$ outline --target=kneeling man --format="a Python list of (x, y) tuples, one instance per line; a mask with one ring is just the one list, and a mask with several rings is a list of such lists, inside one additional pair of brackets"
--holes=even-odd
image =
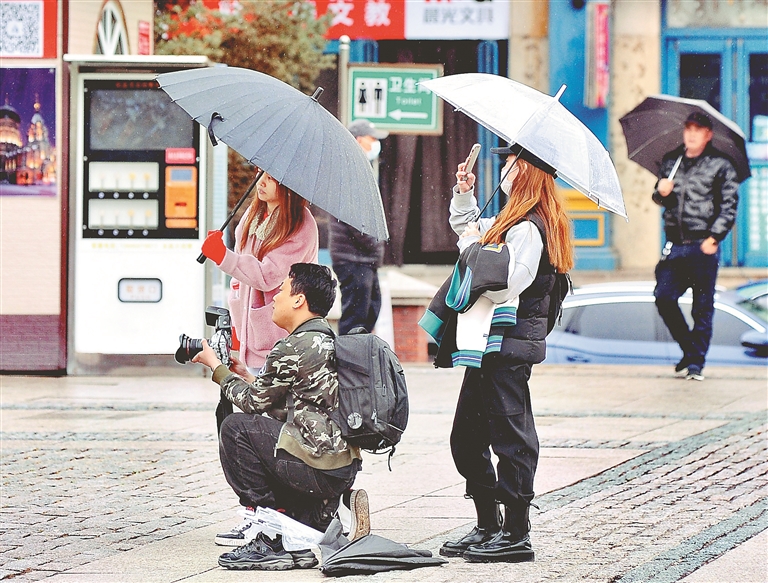
[[(226, 416), (220, 431), (220, 458), (225, 477), (244, 507), (252, 509), (259, 506), (277, 509), (313, 528), (324, 531), (337, 511), (341, 495), (350, 490), (360, 466), (360, 450), (348, 445), (328, 413), (338, 407), (338, 384), (332, 331), (325, 318), (335, 299), (336, 283), (327, 267), (314, 264), (299, 263), (293, 265), (274, 300), (273, 321), (288, 332), (288, 336), (275, 344), (258, 376), (254, 377), (234, 366), (243, 375), (235, 374), (222, 364), (208, 345), (193, 360), (209, 367), (224, 396), (244, 412)], [(277, 570), (313, 567), (318, 563), (311, 550), (286, 552), (279, 536), (274, 540), (260, 532), (250, 543), (242, 530), (230, 534), (247, 543), (219, 558), (219, 564), (225, 568)]]

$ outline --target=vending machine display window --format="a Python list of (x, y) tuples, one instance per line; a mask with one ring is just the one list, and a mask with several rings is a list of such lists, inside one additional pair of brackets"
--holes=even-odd
[(84, 149), (83, 238), (198, 239), (200, 226), (199, 137), (194, 121), (159, 88), (154, 80), (98, 80), (85, 80), (84, 103), (85, 130)]

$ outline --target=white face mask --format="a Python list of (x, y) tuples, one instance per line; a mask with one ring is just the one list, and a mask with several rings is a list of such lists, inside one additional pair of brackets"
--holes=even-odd
[(501, 184), (500, 187), (503, 192), (509, 197), (514, 181), (516, 177), (519, 172), (519, 167), (513, 162), (514, 166), (511, 167), (511, 169), (505, 164), (500, 173)]
[(375, 160), (379, 157), (381, 150), (381, 142), (377, 140), (372, 142), (370, 150), (366, 152), (368, 158), (371, 162)]

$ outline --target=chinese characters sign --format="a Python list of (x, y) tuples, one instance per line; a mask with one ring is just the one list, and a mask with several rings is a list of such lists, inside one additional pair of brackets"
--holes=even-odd
[(391, 39), (461, 39), (492, 40), (509, 38), (509, 0), (314, 0), (319, 15), (330, 11), (333, 15), (332, 27), (329, 31), (329, 38), (336, 39), (343, 35), (356, 39), (386, 40)]
[(442, 75), (442, 65), (351, 65), (349, 69), (348, 97), (350, 105), (350, 121), (361, 118), (367, 119), (375, 123), (376, 127), (396, 133), (413, 133), (438, 135), (442, 133), (442, 111), (437, 95), (423, 87), (419, 86), (419, 82), (436, 78)]
[(606, 107), (609, 87), (609, 46), (610, 42), (609, 27), (609, 3), (605, 1), (593, 1), (587, 5), (587, 23), (585, 39), (586, 43), (584, 105), (591, 108), (599, 108)]

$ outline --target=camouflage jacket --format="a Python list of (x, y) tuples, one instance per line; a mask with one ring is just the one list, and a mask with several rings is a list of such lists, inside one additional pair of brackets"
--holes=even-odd
[[(351, 448), (341, 436), (340, 428), (325, 413), (338, 408), (338, 383), (336, 370), (335, 349), (331, 329), (322, 318), (314, 318), (297, 327), (290, 335), (276, 343), (256, 379), (251, 384), (222, 366), (215, 370), (213, 380), (219, 383), (224, 394), (232, 403), (247, 413), (266, 414), (285, 423), (278, 439), (277, 448), (285, 450), (318, 469), (336, 469), (350, 464), (359, 454), (358, 448)], [(316, 328), (319, 321), (329, 329), (327, 334), (317, 331), (305, 331), (310, 322)], [(287, 398), (290, 393), (294, 404), (293, 420), (289, 422)]]

